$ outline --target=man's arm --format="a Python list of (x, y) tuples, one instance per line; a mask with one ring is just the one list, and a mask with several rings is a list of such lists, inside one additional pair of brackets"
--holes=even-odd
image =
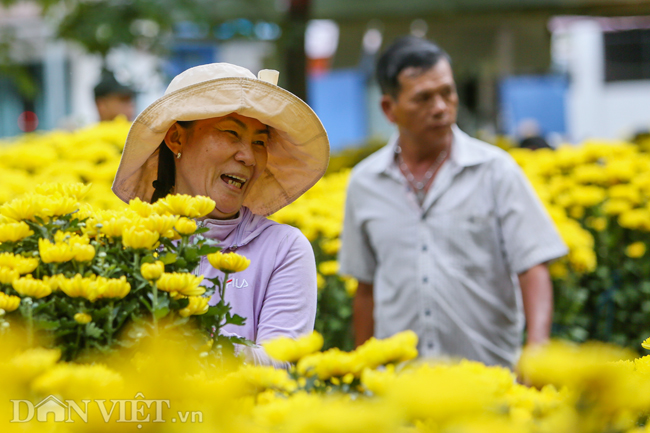
[(373, 284), (367, 283), (359, 282), (355, 297), (353, 303), (353, 319), (355, 342), (355, 347), (359, 346), (372, 337), (374, 333), (374, 311)]
[(543, 343), (549, 340), (552, 321), (553, 309), (553, 290), (550, 276), (547, 265), (544, 263), (535, 266), (522, 273), (518, 274), (519, 282), (521, 287), (523, 304), (526, 322), (527, 336), (526, 345), (534, 345)]

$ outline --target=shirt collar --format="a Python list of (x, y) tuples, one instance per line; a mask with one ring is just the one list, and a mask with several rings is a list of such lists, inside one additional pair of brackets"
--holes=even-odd
[[(475, 144), (477, 140), (469, 136), (459, 129), (457, 125), (452, 125), (453, 138), (449, 160), (447, 160), (460, 167), (467, 167), (480, 164), (485, 162), (489, 159), (488, 155), (482, 147)], [(378, 173), (388, 173), (395, 164), (395, 152), (400, 134), (396, 133), (391, 136), (385, 147), (380, 150), (379, 160), (375, 168)]]

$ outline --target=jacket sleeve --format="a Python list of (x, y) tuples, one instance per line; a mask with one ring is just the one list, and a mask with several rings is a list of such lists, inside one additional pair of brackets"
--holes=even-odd
[[(304, 235), (296, 229), (291, 227), (287, 234), (280, 243), (274, 269), (267, 286), (258, 322), (256, 343), (260, 344), (278, 337), (284, 337), (297, 338), (313, 331), (316, 313), (317, 293), (315, 256), (311, 245)], [(279, 365), (266, 355), (262, 347), (252, 349), (248, 348), (243, 350), (247, 357), (257, 364), (283, 366)]]

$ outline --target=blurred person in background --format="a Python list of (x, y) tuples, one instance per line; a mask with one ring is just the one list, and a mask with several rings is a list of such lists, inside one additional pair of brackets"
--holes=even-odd
[(456, 126), (458, 99), (449, 56), (433, 42), (414, 37), (403, 37), (394, 42), (379, 58), (376, 73), (382, 92), (381, 106), (388, 119), (397, 126), (398, 132), (387, 145), (355, 167), (349, 182), (340, 254), (341, 274), (354, 276), (360, 282), (354, 301), (354, 327), (357, 346), (371, 337), (384, 338), (407, 329), (415, 331), (419, 338), (418, 348), (421, 356), (465, 358), (491, 365), (515, 366), (520, 352), (525, 318), (528, 345), (544, 343), (549, 338), (553, 309), (553, 293), (547, 263), (566, 254), (567, 250), (548, 215), (518, 166), (506, 152), (468, 136)]
[(95, 101), (100, 121), (110, 121), (121, 115), (126, 117), (129, 121), (133, 120), (135, 108), (134, 103), (135, 92), (132, 88), (121, 83), (117, 80), (112, 72), (103, 68), (99, 82), (94, 88), (94, 93)]
[(521, 121), (518, 126), (518, 135), (520, 138), (519, 147), (534, 150), (545, 148), (551, 148), (546, 139), (542, 136), (539, 124), (536, 119), (528, 118)]

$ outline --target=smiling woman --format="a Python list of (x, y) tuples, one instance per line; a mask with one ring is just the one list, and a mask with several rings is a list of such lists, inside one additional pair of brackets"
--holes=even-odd
[[(231, 64), (217, 63), (192, 68), (174, 78), (164, 95), (144, 110), (135, 120), (129, 133), (112, 190), (125, 202), (136, 198), (153, 203), (170, 193), (210, 197), (217, 205), (201, 223), (210, 230), (204, 235), (219, 242), (224, 251), (235, 251), (251, 259), (251, 266), (238, 274), (237, 284), (227, 281), (226, 301), (231, 304), (234, 313), (247, 318), (244, 326), (226, 325), (225, 331), (259, 343), (281, 336), (293, 338), (310, 333), (313, 329), (316, 309), (316, 271), (313, 251), (307, 239), (295, 228), (270, 221), (265, 217), (292, 202), (317, 182), (325, 172), (329, 157), (328, 139), (322, 124), (310, 107), (297, 97), (276, 85), (278, 75), (276, 71), (262, 70), (257, 78), (248, 70)], [(260, 364), (274, 364), (261, 346), (241, 349), (251, 361)], [(209, 278), (224, 276), (204, 259), (195, 272)]]

